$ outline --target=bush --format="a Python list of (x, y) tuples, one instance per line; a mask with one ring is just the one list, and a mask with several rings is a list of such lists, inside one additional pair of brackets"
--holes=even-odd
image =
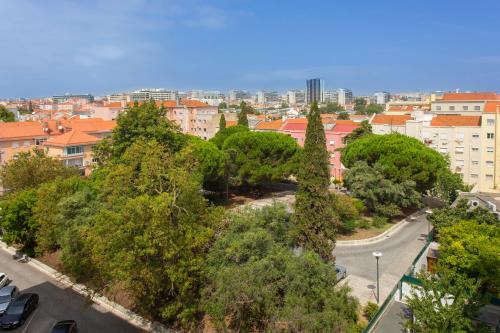
[(357, 226), (356, 220), (343, 220), (345, 221), (341, 221), (341, 224), (339, 229), (339, 233), (344, 234), (352, 234), (355, 230)]
[(369, 229), (370, 227), (370, 222), (367, 220), (363, 218), (359, 220), (357, 224), (359, 228), (365, 229)]
[(388, 220), (386, 217), (380, 216), (374, 216), (372, 221), (372, 225), (376, 228), (382, 228), (386, 225)]
[(379, 307), (377, 304), (370, 302), (368, 302), (363, 308), (363, 314), (367, 320), (369, 320), (373, 319), (379, 309)]

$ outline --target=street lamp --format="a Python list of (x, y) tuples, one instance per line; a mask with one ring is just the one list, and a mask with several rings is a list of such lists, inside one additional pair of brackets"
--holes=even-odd
[(375, 258), (376, 258), (377, 264), (377, 305), (379, 302), (380, 295), (379, 288), (379, 258), (383, 256), (382, 252), (378, 251), (372, 253)]
[(431, 215), (433, 213), (432, 210), (429, 209), (424, 212), (428, 215), (426, 216), (428, 227), (428, 238), (430, 234), (430, 224), (429, 215)]

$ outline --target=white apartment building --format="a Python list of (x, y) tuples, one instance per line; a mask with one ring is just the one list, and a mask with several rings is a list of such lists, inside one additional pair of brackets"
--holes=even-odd
[(339, 95), (337, 91), (324, 91), (323, 94), (323, 101), (326, 103), (331, 102), (338, 103), (338, 97)]
[(387, 92), (377, 92), (374, 94), (374, 98), (375, 104), (384, 105), (389, 102), (390, 98), (390, 94)]
[(348, 105), (353, 103), (353, 92), (349, 89), (344, 88), (340, 88), (337, 90), (338, 98), (338, 103), (341, 105)]
[(133, 101), (146, 101), (151, 99), (160, 101), (165, 100), (176, 100), (178, 97), (178, 91), (167, 90), (163, 89), (140, 89), (142, 90), (135, 91), (130, 94), (130, 99)]
[(288, 104), (292, 106), (305, 103), (305, 92), (302, 90), (292, 90), (287, 92), (288, 100)]

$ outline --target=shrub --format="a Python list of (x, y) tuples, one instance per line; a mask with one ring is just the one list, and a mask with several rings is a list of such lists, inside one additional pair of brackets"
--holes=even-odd
[(343, 220), (340, 225), (339, 232), (342, 234), (352, 234), (355, 230), (357, 226), (356, 220)]
[(363, 314), (367, 320), (369, 320), (373, 319), (379, 309), (379, 307), (377, 304), (370, 302), (369, 302), (364, 306), (363, 310)]
[(363, 218), (364, 219), (360, 219), (357, 224), (358, 224), (358, 227), (364, 229), (369, 229), (370, 227), (370, 222), (367, 220)]
[(381, 228), (385, 226), (388, 220), (386, 217), (380, 216), (374, 216), (372, 221), (372, 225), (376, 228)]

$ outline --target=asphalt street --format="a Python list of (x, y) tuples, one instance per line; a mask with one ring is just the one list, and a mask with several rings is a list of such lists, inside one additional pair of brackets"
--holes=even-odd
[(25, 263), (20, 263), (13, 259), (11, 255), (0, 248), (0, 272), (6, 272), (12, 281), (11, 284), (17, 286), (23, 292), (30, 292), (37, 293), (40, 298), (39, 306), (35, 312), (31, 315), (23, 326), (15, 330), (9, 331), (15, 333), (49, 333), (52, 325), (58, 321), (68, 319), (73, 319), (77, 321), (79, 332), (86, 333), (133, 333), (144, 332), (112, 314), (97, 304), (90, 305), (86, 299), (71, 289), (66, 287), (62, 287), (60, 283), (37, 269)]

